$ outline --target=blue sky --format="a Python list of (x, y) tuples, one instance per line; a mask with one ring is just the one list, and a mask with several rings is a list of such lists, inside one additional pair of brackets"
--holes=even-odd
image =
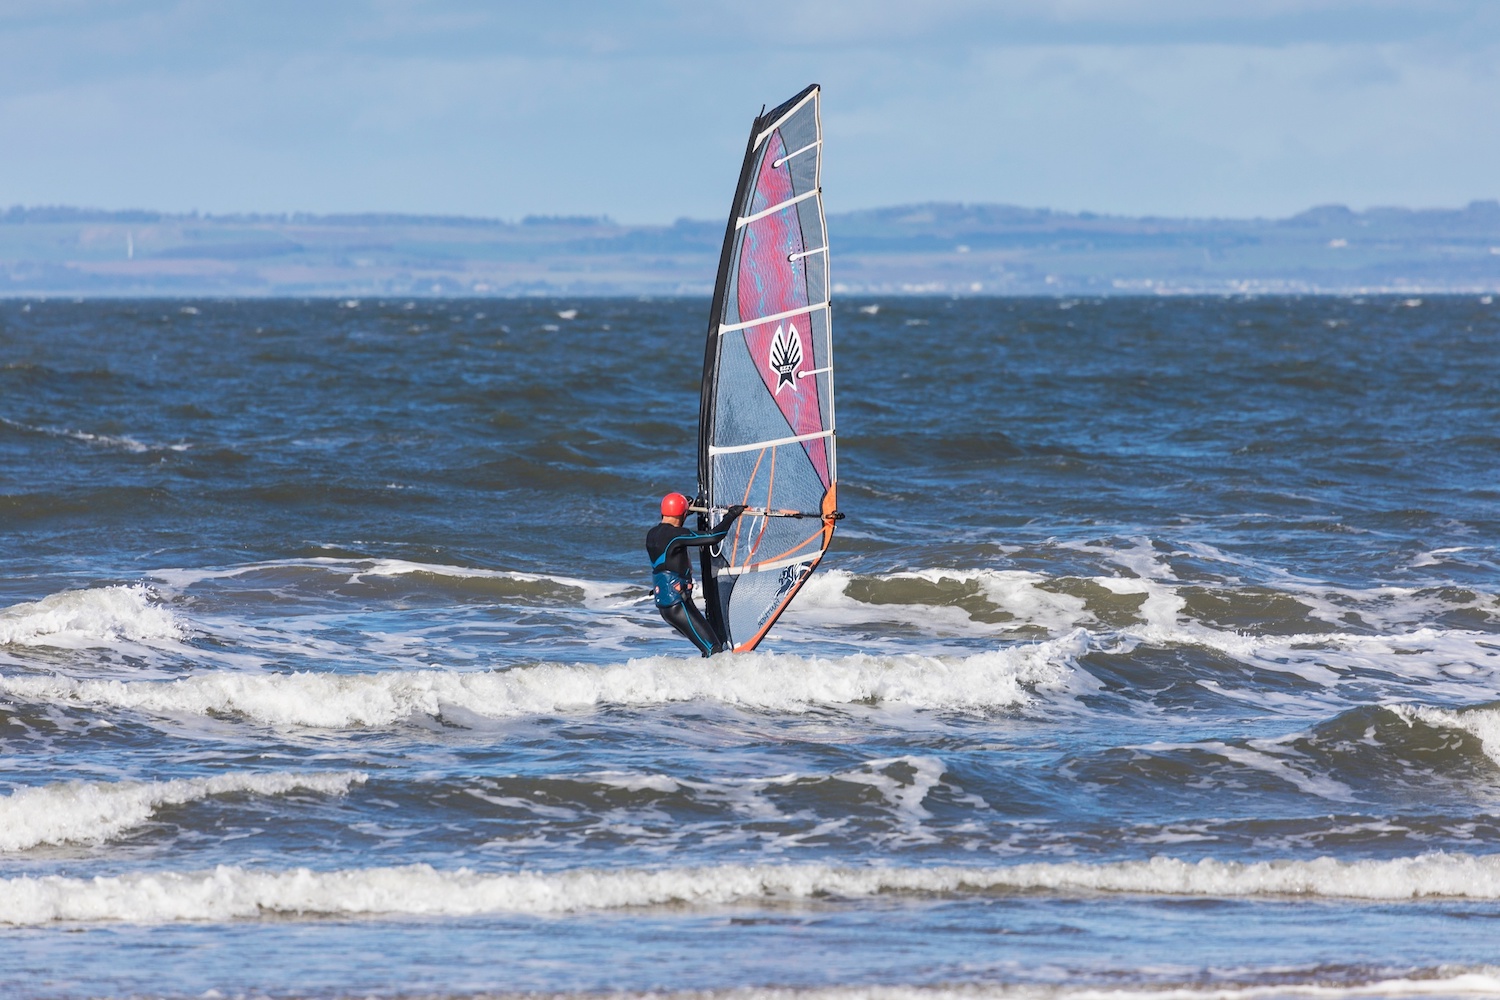
[(986, 202), (1128, 214), (1282, 216), (1316, 204), (1450, 206), (1500, 195), (1500, 4), (1492, 0), (931, 0), (758, 0), (547, 0), (543, 2), (309, 0), (0, 0), (0, 203), (214, 211), (391, 211), (518, 217), (527, 214), (604, 214), (633, 223), (723, 216), (752, 115), (814, 81), (823, 84), (829, 211), (934, 200)]

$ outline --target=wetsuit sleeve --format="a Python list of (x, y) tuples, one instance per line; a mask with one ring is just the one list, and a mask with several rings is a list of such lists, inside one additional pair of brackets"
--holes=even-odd
[(684, 534), (675, 537), (668, 542), (657, 562), (662, 563), (675, 551), (682, 548), (703, 546), (716, 544), (724, 539), (740, 512), (736, 511), (729, 514), (713, 532)]

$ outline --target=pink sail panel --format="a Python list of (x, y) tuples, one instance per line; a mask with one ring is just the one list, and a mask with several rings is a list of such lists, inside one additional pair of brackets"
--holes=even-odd
[[(804, 258), (788, 259), (805, 249), (795, 204), (745, 225), (737, 282), (740, 317), (774, 316), (809, 305)], [(823, 430), (817, 378), (801, 378), (798, 373), (815, 368), (810, 316), (805, 314), (745, 329), (746, 344), (764, 382), (795, 435), (815, 434)], [(794, 192), (789, 164), (775, 165), (787, 152), (779, 130), (768, 140), (747, 214), (751, 215), (792, 199)], [(822, 438), (801, 443), (824, 486), (830, 483), (825, 443)]]

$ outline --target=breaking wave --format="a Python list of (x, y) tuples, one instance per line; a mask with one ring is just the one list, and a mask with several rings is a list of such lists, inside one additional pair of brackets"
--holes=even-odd
[(1010, 708), (1028, 703), (1036, 687), (1063, 683), (1071, 662), (1088, 649), (1088, 636), (1080, 631), (1064, 638), (965, 656), (851, 656), (836, 659), (759, 653), (736, 656), (732, 672), (711, 660), (654, 657), (605, 666), (546, 664), (489, 672), (422, 670), (374, 674), (210, 672), (171, 681), (78, 680), (59, 676), (0, 676), (0, 693), (20, 701), (136, 709), (150, 712), (237, 715), (267, 724), (332, 728), (388, 725), (413, 715), (439, 716), (447, 705), (492, 718), (587, 710), (605, 706), (639, 707), (698, 701), (793, 713), (819, 706), (896, 703), (920, 708), (977, 711)]
[(18, 789), (0, 800), (0, 851), (19, 851), (46, 844), (103, 842), (145, 822), (162, 806), (178, 805), (217, 795), (231, 794), (278, 795), (303, 790), (324, 794), (343, 794), (352, 785), (367, 780), (362, 772), (338, 772), (322, 774), (279, 773), (233, 774), (155, 782), (66, 782)]
[(333, 594), (353, 590), (363, 595), (393, 596), (415, 589), (432, 589), (452, 596), (528, 602), (556, 602), (609, 607), (623, 599), (639, 599), (648, 592), (642, 583), (610, 583), (565, 576), (418, 562), (389, 558), (354, 559), (326, 557), (259, 562), (212, 569), (162, 569), (151, 572), (151, 579), (176, 592), (207, 583), (222, 585), (236, 582), (255, 590), (282, 588), (305, 583)]
[(1103, 562), (1096, 572), (1041, 573), (1029, 570), (984, 568), (924, 568), (884, 574), (855, 574), (833, 568), (811, 578), (796, 605), (800, 612), (816, 609), (871, 621), (906, 620), (912, 611), (938, 609), (939, 618), (928, 625), (960, 625), (967, 631), (1068, 630), (1078, 627), (1163, 632), (1188, 623), (1214, 630), (1271, 636), (1314, 635), (1348, 630), (1351, 621), (1361, 626), (1357, 634), (1409, 632), (1430, 625), (1460, 621), (1500, 626), (1500, 602), (1493, 593), (1441, 584), (1354, 588), (1294, 577), (1272, 567), (1244, 566), (1242, 561), (1202, 545), (1177, 555), (1193, 558), (1218, 571), (1182, 580), (1161, 555), (1145, 546), (1078, 549), (1089, 559)]
[(1482, 746), (1487, 757), (1496, 764), (1500, 766), (1500, 707), (1480, 706), (1458, 709), (1450, 709), (1408, 705), (1395, 705), (1390, 709), (1410, 725), (1418, 723), (1440, 729), (1458, 730), (1476, 738)]
[(1437, 853), (1383, 861), (1341, 861), (1326, 857), (1308, 861), (1234, 862), (1208, 859), (1193, 863), (1165, 858), (1118, 863), (1038, 863), (1001, 867), (843, 868), (820, 865), (749, 866), (733, 865), (657, 870), (578, 869), (554, 873), (482, 873), (469, 870), (441, 871), (425, 865), (318, 872), (306, 869), (271, 871), (228, 866), (194, 873), (159, 872), (80, 878), (54, 875), (0, 879), (0, 922), (23, 926), (63, 921), (223, 921), (266, 916), (367, 916), (391, 914), (457, 917), (496, 913), (549, 914), (669, 905), (694, 906), (867, 898), (894, 893), (949, 897), (1001, 891), (1102, 892), (1218, 898), (1267, 896), (1394, 901), (1429, 898), (1500, 900), (1500, 857)]
[[(1107, 556), (1134, 576), (1050, 576), (1023, 570), (927, 569), (880, 575), (854, 575), (834, 570), (814, 577), (804, 589), (796, 620), (840, 629), (856, 625), (885, 627), (898, 622), (906, 631), (932, 636), (1052, 637), (1085, 629), (1100, 652), (1125, 656), (1139, 649), (1197, 649), (1237, 662), (1268, 677), (1277, 674), (1307, 682), (1301, 699), (1310, 704), (1316, 691), (1355, 690), (1362, 698), (1388, 700), (1413, 681), (1425, 681), (1429, 692), (1459, 700), (1471, 698), (1475, 683), (1500, 676), (1500, 648), (1495, 645), (1494, 595), (1454, 588), (1376, 587), (1360, 590), (1285, 578), (1276, 587), (1182, 582), (1154, 552), (1112, 548)], [(1133, 689), (1147, 693), (1185, 679), (1218, 696), (1284, 709), (1279, 683), (1243, 685), (1210, 662), (1196, 666), (1174, 666), (1175, 676), (1143, 678)], [(1179, 674), (1184, 669), (1198, 672), (1191, 678)], [(1147, 660), (1131, 669), (1149, 669)]]
[[(938, 985), (875, 985), (808, 987), (743, 987), (693, 991), (611, 992), (613, 1000), (1275, 1000), (1286, 997), (1304, 997), (1331, 1000), (1338, 998), (1431, 996), (1435, 997), (1500, 996), (1500, 966), (1483, 965), (1388, 969), (1357, 966), (1318, 966), (1307, 968), (1277, 968), (1259, 973), (1244, 968), (1226, 977), (1180, 979), (1168, 976), (1122, 987), (1116, 982), (1101, 985), (1036, 983), (957, 983)], [(549, 993), (549, 1000), (592, 1000), (594, 993)], [(532, 998), (535, 994), (499, 994), (493, 998)]]
[(156, 602), (151, 589), (138, 585), (107, 587), (56, 593), (35, 602), (17, 604), (0, 611), (0, 644), (79, 648), (122, 640), (143, 642), (181, 639), (186, 631), (168, 608)]

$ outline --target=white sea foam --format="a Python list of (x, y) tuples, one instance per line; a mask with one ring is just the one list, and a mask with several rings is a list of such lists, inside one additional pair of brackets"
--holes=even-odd
[(1474, 684), (1494, 677), (1500, 670), (1500, 658), (1492, 650), (1493, 634), (1468, 630), (1425, 628), (1397, 634), (1318, 633), (1278, 636), (1259, 636), (1222, 632), (1190, 624), (1174, 631), (1127, 630), (1128, 634), (1155, 644), (1196, 645), (1213, 649), (1259, 668), (1292, 674), (1331, 688), (1346, 684), (1375, 683), (1358, 676), (1372, 668), (1408, 680), (1423, 679), (1431, 692), (1451, 693), (1454, 697), (1472, 697)]
[[(1500, 653), (1485, 644), (1494, 638), (1487, 632), (1416, 625), (1456, 609), (1489, 605), (1494, 600), (1482, 594), (1455, 602), (1432, 589), (1384, 587), (1353, 591), (1286, 577), (1281, 590), (1304, 607), (1309, 618), (1345, 625), (1340, 631), (1270, 635), (1225, 629), (1191, 618), (1180, 582), (1160, 552), (1144, 540), (1129, 545), (1108, 548), (1069, 546), (1104, 557), (1128, 570), (1130, 575), (1081, 577), (1077, 579), (1114, 594), (1140, 596), (1132, 624), (1109, 626), (1104, 619), (1113, 617), (1088, 600), (1058, 591), (1044, 575), (1024, 571), (928, 569), (879, 576), (880, 583), (907, 580), (975, 585), (986, 601), (1015, 617), (996, 623), (974, 620), (964, 608), (913, 603), (867, 603), (848, 595), (856, 577), (835, 570), (812, 578), (794, 610), (797, 622), (825, 622), (832, 628), (895, 622), (934, 637), (1011, 633), (1021, 628), (1040, 628), (1053, 635), (1079, 628), (1089, 629), (1101, 645), (1121, 653), (1141, 644), (1157, 647), (1193, 646), (1213, 650), (1252, 667), (1296, 675), (1330, 691), (1349, 684), (1373, 684), (1370, 668), (1406, 679), (1419, 678), (1459, 697), (1477, 681), (1500, 674)], [(1220, 693), (1265, 703), (1286, 697), (1282, 692), (1245, 689)], [(1200, 559), (1246, 562), (1197, 544), (1193, 554)], [(1346, 630), (1351, 609), (1380, 633)], [(1231, 594), (1236, 584), (1191, 584)]]
[(181, 639), (185, 630), (169, 609), (155, 600), (151, 589), (136, 585), (59, 592), (37, 601), (15, 605), (0, 611), (0, 644), (83, 648), (125, 639), (140, 642)]
[(429, 574), (464, 579), (504, 579), (522, 582), (550, 583), (582, 591), (587, 605), (615, 601), (627, 592), (633, 597), (646, 593), (644, 585), (614, 584), (566, 576), (480, 569), (436, 564), (417, 563), (394, 559), (375, 559), (356, 567), (350, 581), (355, 581), (364, 576), (397, 576), (413, 574)]
[(224, 865), (207, 872), (155, 872), (81, 878), (53, 876), (0, 878), (0, 922), (25, 926), (60, 921), (221, 921), (273, 915), (381, 915), (466, 916), (494, 913), (564, 913), (668, 905), (705, 906), (819, 899), (864, 899), (893, 892), (954, 897), (997, 891), (1103, 892), (1219, 898), (1267, 896), (1392, 901), (1429, 898), (1500, 899), (1500, 857), (1437, 853), (1382, 861), (1309, 860), (1244, 863), (1206, 859), (1195, 863), (1164, 858), (1118, 863), (1040, 863), (998, 867), (935, 866), (842, 868), (823, 865), (728, 865), (664, 869), (579, 869), (554, 873), (484, 873), (463, 869), (442, 872), (427, 865), (328, 871), (249, 869)]
[[(1183, 587), (1163, 553), (1144, 539), (1103, 546), (1069, 546), (1122, 567), (1127, 575), (1080, 576), (1071, 582), (1139, 598), (1132, 623), (1120, 625), (1121, 605), (1031, 571), (987, 569), (920, 569), (874, 577), (876, 585), (924, 582), (906, 596), (934, 603), (878, 603), (849, 596), (855, 581), (870, 581), (836, 569), (814, 575), (777, 631), (783, 639), (857, 634), (861, 650), (895, 663), (917, 634), (935, 640), (1006, 636), (1027, 628), (1064, 640), (1086, 627), (1102, 647), (1124, 652), (1137, 645), (1206, 647), (1260, 669), (1294, 674), (1333, 692), (1354, 683), (1373, 689), (1391, 682), (1372, 679), (1372, 672), (1440, 685), (1433, 691), (1443, 697), (1500, 673), (1500, 654), (1484, 646), (1489, 634), (1420, 625), (1455, 609), (1494, 605), (1493, 596), (1406, 587), (1344, 589), (1287, 576), (1274, 587), (1306, 607), (1309, 618), (1341, 624), (1340, 630), (1277, 636), (1225, 629), (1187, 615)], [(256, 563), (208, 570), (163, 570), (152, 575), (168, 593), (207, 581), (281, 570), (328, 575), (329, 586), (421, 574), (439, 578), (511, 580), (576, 590), (585, 619), (581, 633), (596, 650), (634, 650), (633, 641), (658, 630), (639, 586), (561, 576), (382, 559), (317, 558)], [(85, 647), (124, 638), (178, 637), (182, 631), (167, 608), (138, 588), (102, 588), (60, 595), (0, 613), (0, 641)], [(267, 658), (342, 659), (349, 649), (300, 625), (314, 621), (305, 616), (251, 629), (205, 619), (197, 625), (234, 638), (245, 651), (200, 650), (198, 662), (254, 667)], [(449, 647), (421, 630), (363, 634), (358, 655), (381, 650), (407, 663), (424, 654), (459, 660), (473, 657), (462, 644)], [(464, 706), (500, 699), (472, 687), (480, 682), (421, 677), (393, 683), (390, 700), (422, 713), (459, 683), (472, 688), (447, 703)], [(787, 698), (730, 692), (728, 701), (772, 708), (845, 701), (808, 690), (810, 682), (792, 681)], [(272, 720), (294, 721), (301, 709), (226, 706), (254, 696), (246, 689), (220, 695), (199, 692), (222, 710)], [(1010, 616), (992, 622), (938, 595), (956, 586)], [(717, 698), (716, 693), (670, 693), (693, 685), (680, 678), (662, 682), (670, 691), (619, 703), (629, 704)], [(1248, 566), (1253, 562), (1194, 543), (1191, 554), (1196, 560)], [(23, 622), (18, 616), (66, 610), (79, 601), (77, 628), (64, 627), (43, 615)], [(111, 597), (131, 607), (86, 621), (85, 604)], [(1284, 695), (1237, 687), (1220, 693), (1264, 704)], [(606, 675), (592, 703), (616, 702), (617, 679)], [(387, 717), (381, 710), (347, 712), (350, 722)], [(1238, 582), (1189, 584), (1232, 594)], [(575, 707), (578, 701), (559, 697), (547, 711)], [(576, 677), (557, 682), (571, 692), (580, 688)], [(853, 700), (887, 700), (877, 693), (852, 696)], [(1349, 614), (1375, 633), (1349, 627)], [(1274, 569), (1254, 564), (1256, 575), (1274, 575)], [(911, 704), (946, 704), (940, 695)], [(301, 681), (312, 688), (330, 681)], [(498, 708), (500, 716), (521, 710)]]
[[(1500, 995), (1500, 968), (1489, 966), (1458, 968), (1448, 966), (1391, 977), (1337, 981), (1322, 967), (1307, 968), (1304, 980), (1294, 979), (1298, 971), (1278, 965), (1263, 982), (1254, 982), (1254, 969), (1242, 970), (1238, 979), (1128, 986), (1085, 986), (1044, 983), (989, 983), (929, 985), (857, 985), (803, 988), (781, 987), (745, 987), (699, 991), (612, 992), (613, 1000), (1269, 1000), (1286, 997), (1306, 997), (1327, 1000), (1342, 998), (1423, 996), (1460, 997)], [(551, 1000), (590, 1000), (595, 994), (557, 994), (550, 994)]]
[(198, 583), (235, 578), (280, 569), (315, 569), (340, 578), (340, 583), (357, 583), (366, 577), (392, 577), (421, 574), (457, 580), (476, 579), (512, 580), (517, 582), (546, 583), (581, 591), (585, 606), (618, 606), (623, 597), (632, 603), (646, 594), (645, 585), (611, 583), (558, 575), (487, 569), (382, 558), (350, 559), (317, 557), (304, 559), (266, 561), (219, 568), (199, 569), (160, 569), (152, 572), (149, 577), (176, 591), (185, 590)]
[(1237, 765), (1267, 774), (1307, 794), (1338, 802), (1351, 802), (1356, 800), (1352, 790), (1336, 780), (1316, 773), (1314, 764), (1286, 745), (1302, 734), (1275, 740), (1254, 740), (1245, 748), (1214, 741), (1182, 744), (1156, 743), (1141, 745), (1139, 749), (1152, 752), (1188, 751), (1208, 753), (1222, 757)]
[[(987, 809), (984, 800), (965, 791), (950, 779), (945, 762), (936, 756), (908, 755), (899, 757), (866, 760), (852, 768), (830, 772), (789, 772), (772, 776), (740, 776), (701, 780), (655, 773), (597, 772), (586, 775), (589, 781), (634, 792), (649, 790), (665, 794), (686, 791), (699, 803), (727, 809), (758, 828), (726, 833), (718, 821), (712, 821), (714, 842), (722, 845), (733, 839), (755, 844), (757, 849), (770, 854), (830, 836), (850, 823), (850, 816), (829, 817), (807, 808), (801, 796), (786, 796), (788, 789), (835, 783), (869, 787), (880, 795), (895, 827), (871, 836), (886, 849), (940, 840), (924, 823), (932, 817), (925, 804), (928, 794), (940, 787), (947, 790), (951, 799)], [(669, 845), (694, 826), (660, 813), (657, 821), (672, 832), (652, 838), (654, 846)], [(500, 804), (538, 813), (535, 803), (521, 799), (509, 799)], [(499, 799), (471, 790), (469, 794), (496, 803)]]
[[(872, 579), (891, 584), (906, 580), (973, 585), (989, 604), (1013, 617), (1000, 622), (981, 622), (953, 603), (874, 603), (849, 597), (849, 587), (860, 578), (835, 568), (813, 575), (791, 610), (785, 624), (799, 626), (826, 619), (840, 627), (896, 622), (916, 626), (929, 635), (1005, 634), (1023, 628), (1042, 629), (1055, 636), (1079, 627), (1098, 629), (1104, 622), (1087, 599), (1058, 590), (1057, 580), (1028, 570), (929, 568), (880, 575)], [(1193, 542), (1174, 554), (1252, 571), (1258, 577), (1271, 577), (1270, 586), (1301, 604), (1309, 618), (1347, 627), (1351, 613), (1377, 634), (1408, 634), (1455, 610), (1497, 611), (1495, 595), (1475, 594), (1467, 601), (1433, 586), (1345, 588), (1290, 575), (1272, 566)], [(1103, 573), (1075, 580), (1113, 593), (1142, 597), (1128, 633), (1151, 642), (1169, 640), (1186, 626), (1200, 644), (1221, 645), (1233, 655), (1258, 641), (1253, 629), (1246, 635), (1194, 621), (1185, 614), (1184, 586), (1217, 590), (1231, 599), (1239, 578), (1222, 583), (1180, 581), (1164, 554), (1145, 538), (1108, 546), (1069, 543), (1062, 545), (1123, 568), (1127, 575)], [(486, 569), (381, 558), (353, 559), (332, 557), (260, 562), (213, 569), (160, 569), (150, 576), (172, 590), (184, 590), (198, 583), (284, 569), (302, 569), (328, 573), (343, 585), (371, 578), (422, 575), (456, 580), (489, 579), (550, 584), (579, 591), (585, 609), (614, 612), (644, 603), (645, 587), (634, 581), (610, 582), (557, 575)], [(1291, 638), (1299, 643), (1324, 637), (1315, 633)]]
[(362, 772), (335, 772), (316, 774), (271, 772), (227, 774), (201, 778), (146, 782), (66, 782), (17, 789), (0, 800), (0, 851), (19, 851), (46, 844), (103, 842), (149, 820), (159, 807), (182, 804), (217, 795), (240, 792), (258, 795), (279, 795), (298, 790), (337, 795), (367, 778)]
[[(743, 987), (697, 991), (612, 992), (612, 1000), (1274, 1000), (1285, 997), (1304, 997), (1328, 1000), (1343, 998), (1425, 996), (1445, 997), (1500, 996), (1500, 968), (1489, 966), (1462, 968), (1444, 966), (1428, 970), (1413, 970), (1404, 975), (1338, 981), (1323, 967), (1305, 969), (1305, 979), (1295, 979), (1299, 971), (1278, 965), (1263, 982), (1255, 982), (1255, 970), (1246, 968), (1234, 979), (1173, 981), (1131, 986), (1088, 986), (1042, 983), (953, 983), (941, 985), (858, 985), (818, 987)], [(598, 994), (552, 993), (549, 1000), (590, 1000)], [(496, 994), (496, 1000), (508, 996), (531, 997), (535, 994)]]
[[(1291, 573), (1279, 566), (1198, 542), (1188, 542), (1169, 553), (1160, 552), (1147, 538), (1137, 538), (1124, 545), (1064, 543), (1061, 547), (1082, 552), (1122, 567), (1133, 575), (1125, 583), (1111, 582), (1120, 578), (1095, 576), (1093, 581), (1109, 588), (1119, 587), (1172, 600), (1180, 598), (1177, 589), (1183, 584), (1170, 565), (1168, 557), (1192, 556), (1195, 561), (1222, 565), (1227, 575), (1219, 582), (1195, 579), (1189, 586), (1206, 588), (1232, 598), (1235, 588), (1245, 585), (1244, 576), (1294, 599), (1310, 618), (1346, 628), (1351, 616), (1378, 633), (1409, 632), (1425, 626), (1446, 613), (1458, 610), (1475, 611), (1494, 616), (1500, 604), (1495, 595), (1456, 588), (1468, 598), (1455, 596), (1455, 589), (1438, 582), (1402, 586), (1346, 587)], [(1174, 624), (1166, 615), (1151, 616), (1143, 607), (1141, 616), (1160, 629)], [(1431, 555), (1452, 556), (1469, 548), (1436, 549)], [(1424, 557), (1418, 557), (1413, 567), (1433, 564)]]
[(874, 604), (850, 598), (847, 592), (856, 577), (846, 571), (832, 570), (814, 575), (803, 588), (792, 612), (800, 619), (832, 612), (841, 626), (895, 621), (916, 626), (924, 631), (973, 634), (977, 631), (1008, 633), (1024, 627), (1041, 627), (1057, 635), (1094, 621), (1080, 598), (1042, 588), (1047, 578), (1031, 571), (979, 569), (924, 569), (877, 576), (877, 581), (922, 581), (936, 585), (947, 583), (974, 584), (989, 603), (1015, 617), (1011, 620), (997, 623), (978, 623), (964, 609), (916, 603)]
[(62, 437), (101, 447), (123, 450), (131, 453), (140, 454), (150, 451), (167, 449), (175, 451), (188, 450), (192, 445), (182, 442), (164, 446), (145, 443), (131, 436), (99, 434), (71, 428), (28, 424), (5, 418), (0, 418), (0, 422), (20, 430), (56, 437)]
[[(927, 795), (942, 782), (947, 765), (938, 757), (909, 755), (904, 757), (868, 761), (856, 770), (839, 772), (831, 776), (837, 780), (874, 787), (892, 807), (902, 828), (901, 842), (906, 843), (937, 842), (940, 837), (924, 827), (923, 821), (932, 816), (924, 805)], [(897, 766), (910, 772), (910, 777), (890, 773)]]
[(857, 656), (826, 658), (764, 653), (738, 654), (730, 671), (718, 660), (651, 657), (607, 666), (548, 664), (491, 672), (421, 670), (373, 674), (209, 672), (171, 681), (80, 680), (61, 676), (0, 676), (0, 693), (24, 702), (116, 707), (150, 712), (239, 715), (268, 724), (335, 728), (386, 725), (414, 715), (439, 716), (446, 705), (491, 718), (588, 710), (603, 706), (649, 706), (698, 701), (785, 712), (862, 703), (894, 703), (919, 708), (976, 711), (1013, 707), (1030, 702), (1035, 687), (1065, 683), (1071, 662), (1088, 649), (1088, 635), (1080, 631), (1066, 637), (965, 656)]
[(1421, 553), (1412, 559), (1408, 565), (1412, 568), (1420, 568), (1438, 565), (1457, 560), (1450, 560), (1445, 557), (1461, 552), (1470, 551), (1468, 546), (1438, 548)]
[[(939, 638), (973, 634), (983, 631), (998, 635), (1014, 628), (1001, 625), (982, 625), (973, 621), (968, 612), (959, 607), (909, 603), (871, 603), (848, 596), (847, 589), (856, 577), (844, 571), (833, 570), (814, 574), (799, 593), (798, 599), (778, 625), (778, 629), (824, 626), (839, 630), (848, 630), (863, 626), (883, 626), (896, 623), (922, 634)], [(879, 648), (879, 641), (867, 637), (862, 643)]]

